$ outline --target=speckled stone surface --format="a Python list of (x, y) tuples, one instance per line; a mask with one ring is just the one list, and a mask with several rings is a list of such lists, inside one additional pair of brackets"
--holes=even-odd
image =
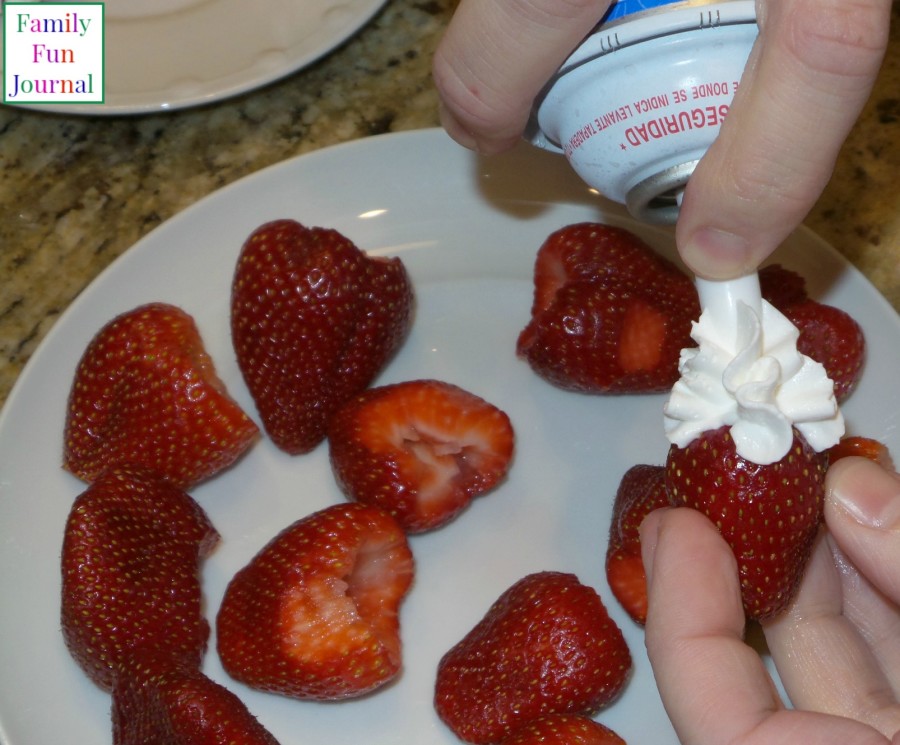
[[(275, 162), (336, 143), (378, 133), (436, 126), (437, 100), (430, 77), (431, 55), (456, 4), (453, 0), (390, 0), (373, 20), (350, 41), (313, 66), (261, 90), (200, 109), (130, 118), (70, 117), (0, 106), (0, 405), (4, 401), (27, 359), (67, 305), (111, 262), (147, 232), (212, 191)], [(859, 267), (898, 310), (900, 306), (900, 189), (896, 188), (900, 151), (900, 7), (895, 3), (891, 46), (873, 97), (843, 150), (833, 181), (808, 219), (808, 225)]]

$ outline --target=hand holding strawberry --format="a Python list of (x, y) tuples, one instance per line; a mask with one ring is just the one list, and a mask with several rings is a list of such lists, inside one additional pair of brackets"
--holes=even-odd
[(826, 457), (815, 452), (798, 433), (788, 454), (776, 463), (760, 465), (738, 456), (727, 426), (702, 435), (684, 448), (671, 446), (666, 465), (666, 489), (673, 505), (691, 507), (703, 513), (715, 524), (731, 547), (737, 559), (745, 610), (749, 618), (764, 620), (781, 612), (792, 599), (801, 579), (822, 518)]
[(702, 745), (739, 741), (751, 745), (770, 745), (774, 742), (843, 745), (850, 742), (888, 745), (900, 732), (900, 701), (896, 693), (897, 667), (893, 664), (900, 652), (897, 636), (891, 632), (900, 620), (900, 597), (896, 569), (900, 564), (900, 542), (897, 517), (900, 513), (900, 478), (866, 459), (846, 457), (834, 465), (827, 474), (825, 513), (828, 535), (817, 541), (799, 592), (783, 614), (762, 624), (768, 649), (792, 706), (786, 709), (758, 652), (745, 643), (746, 624), (735, 557), (713, 524), (694, 510), (674, 509), (653, 513), (643, 525), (642, 542), (648, 573), (650, 603), (646, 629), (647, 647), (660, 693), (681, 740)]

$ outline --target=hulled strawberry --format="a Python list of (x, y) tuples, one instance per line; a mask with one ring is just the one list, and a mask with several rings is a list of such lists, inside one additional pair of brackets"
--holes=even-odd
[(541, 377), (562, 388), (593, 393), (624, 393), (668, 390), (678, 378), (678, 362), (681, 349), (693, 344), (690, 338), (691, 322), (699, 316), (698, 298), (692, 282), (679, 268), (658, 254), (636, 236), (624, 229), (593, 223), (583, 223), (566, 227), (549, 236), (538, 252), (534, 271), (535, 292), (531, 319), (518, 338), (517, 351)]
[(329, 700), (362, 695), (383, 685), (398, 674), (402, 662), (398, 608), (412, 581), (414, 571), (413, 558), (403, 529), (391, 516), (375, 507), (346, 503), (326, 508), (294, 523), (269, 542), (228, 584), (216, 621), (218, 654), (226, 671), (237, 680), (258, 689), (302, 699)]
[(542, 717), (529, 723), (502, 741), (502, 745), (626, 745), (625, 741), (609, 728), (585, 716), (569, 714), (557, 714)]
[(351, 499), (383, 508), (395, 517), (408, 532), (422, 532), (445, 524), (466, 507), (474, 497), (494, 487), (507, 473), (513, 455), (514, 433), (508, 415), (478, 396), (446, 382), (434, 380), (414, 380), (367, 390), (350, 401), (332, 419), (328, 432), (331, 462), (338, 484)]
[(413, 296), (410, 282), (401, 260), (368, 256), (338, 231), (315, 227), (308, 228), (292, 220), (279, 220), (262, 225), (246, 240), (238, 260), (232, 287), (231, 314), (232, 339), (240, 367), (267, 431), (276, 446), (291, 454), (307, 452), (324, 439), (328, 418), (345, 401), (368, 386), (404, 340), (410, 326)]
[(589, 713), (612, 701), (621, 692), (631, 668), (631, 657), (623, 635), (609, 615), (598, 594), (571, 574), (547, 571), (528, 575), (504, 592), (472, 630), (441, 658), (438, 668), (434, 701), (438, 715), (459, 738), (469, 743), (497, 743), (540, 716), (556, 713)]
[(153, 468), (175, 485), (186, 489), (232, 464), (255, 441), (259, 430), (227, 393), (204, 346), (193, 319), (181, 309), (164, 303), (151, 303), (122, 314), (103, 327), (92, 340), (80, 360), (69, 397), (65, 428), (63, 466), (88, 483), (107, 467), (135, 462)]
[(65, 527), (61, 561), (62, 579), (61, 622), (63, 637), (70, 652), (89, 677), (106, 690), (110, 690), (122, 669), (128, 669), (135, 654), (149, 651), (188, 667), (200, 667), (210, 628), (201, 613), (201, 590), (198, 575), (199, 563), (214, 547), (219, 537), (201, 508), (184, 492), (160, 480), (154, 473), (135, 465), (106, 470), (74, 502)]
[(647, 587), (640, 542), (640, 526), (644, 518), (653, 510), (670, 505), (665, 484), (665, 467), (644, 464), (631, 467), (622, 477), (614, 500), (605, 565), (607, 580), (614, 595), (633, 620), (642, 625), (646, 622), (647, 606)]
[(194, 668), (175, 665), (148, 654), (119, 677), (112, 690), (112, 711), (113, 745), (221, 745), (233, 743), (243, 745), (278, 745), (277, 741), (249, 711), (244, 703), (233, 693)]
[(666, 467), (666, 488), (673, 505), (691, 507), (705, 514), (717, 527), (731, 547), (737, 561), (745, 612), (750, 619), (763, 620), (775, 616), (790, 602), (802, 577), (814, 539), (822, 519), (826, 457), (814, 451), (796, 431), (789, 451), (781, 460), (763, 466), (737, 455), (728, 426), (706, 432), (682, 448), (673, 445), (669, 451)]

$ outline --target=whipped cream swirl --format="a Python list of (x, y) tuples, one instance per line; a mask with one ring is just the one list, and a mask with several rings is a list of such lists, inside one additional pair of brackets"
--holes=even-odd
[(681, 378), (674, 386), (664, 409), (665, 431), (670, 442), (682, 448), (705, 432), (728, 424), (738, 455), (762, 466), (778, 461), (788, 453), (793, 440), (792, 428), (796, 428), (817, 452), (837, 444), (844, 432), (844, 420), (834, 395), (834, 387), (823, 366), (796, 350), (798, 330), (788, 319), (760, 296), (758, 276), (754, 274), (728, 282), (696, 280), (703, 312), (692, 328), (692, 337), (699, 347), (682, 350), (679, 366)]

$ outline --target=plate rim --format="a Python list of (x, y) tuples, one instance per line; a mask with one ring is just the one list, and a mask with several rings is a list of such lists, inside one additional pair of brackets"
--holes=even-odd
[[(246, 75), (247, 71), (236, 72), (210, 80), (196, 92), (180, 94), (176, 93), (164, 101), (153, 95), (157, 90), (148, 93), (133, 102), (128, 94), (120, 94), (121, 102), (107, 100), (102, 103), (94, 104), (75, 103), (71, 104), (9, 103), (1, 104), (11, 108), (74, 116), (93, 116), (110, 117), (167, 113), (205, 106), (230, 99), (273, 84), (312, 65), (337, 49), (365, 27), (387, 4), (388, 0), (351, 0), (353, 8), (359, 10), (350, 17), (350, 22), (342, 26), (332, 35), (317, 40), (315, 44), (301, 45), (305, 50), (303, 54), (289, 56), (283, 65), (256, 75)], [(131, 19), (115, 20), (107, 19), (104, 31), (108, 35), (117, 23), (134, 23)], [(106, 56), (106, 70), (112, 69), (115, 63)], [(0, 75), (3, 70), (2, 58), (0, 60)], [(166, 82), (160, 85), (165, 90)], [(214, 0), (214, 4), (225, 0)], [(177, 12), (169, 15), (177, 16)]]

